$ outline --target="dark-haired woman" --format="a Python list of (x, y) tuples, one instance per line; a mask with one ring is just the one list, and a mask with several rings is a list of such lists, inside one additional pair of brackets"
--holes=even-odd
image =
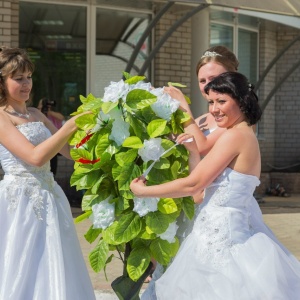
[[(261, 164), (259, 144), (251, 126), (260, 119), (261, 113), (256, 96), (246, 77), (236, 72), (227, 72), (216, 77), (205, 87), (210, 111), (219, 127), (226, 129), (206, 156), (200, 161), (199, 153), (196, 143), (183, 143), (190, 153), (190, 164), (191, 172), (188, 177), (155, 186), (146, 186), (143, 180), (137, 177), (131, 184), (131, 189), (137, 197), (175, 197), (193, 196), (205, 188), (205, 197), (198, 210), (192, 231), (182, 244), (173, 262), (155, 285), (157, 299), (188, 300), (219, 300), (223, 299), (238, 300), (291, 300), (298, 299), (300, 294), (300, 263), (276, 238), (263, 222), (260, 210), (252, 208), (257, 204), (253, 194), (254, 189), (259, 183)], [(178, 136), (177, 142), (181, 143), (192, 136), (188, 132)]]

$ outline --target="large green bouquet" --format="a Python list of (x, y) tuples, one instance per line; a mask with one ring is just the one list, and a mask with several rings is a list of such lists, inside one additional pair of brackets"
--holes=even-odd
[(172, 136), (183, 132), (182, 124), (188, 120), (189, 116), (179, 109), (179, 102), (163, 92), (163, 88), (153, 88), (150, 83), (144, 82), (145, 76), (132, 76), (124, 72), (125, 80), (111, 83), (105, 90), (103, 98), (97, 98), (90, 94), (86, 98), (81, 96), (81, 105), (75, 114), (87, 111), (94, 112), (79, 117), (76, 122), (79, 129), (69, 141), (75, 147), (70, 151), (75, 163), (74, 172), (71, 178), (71, 185), (84, 192), (82, 203), (83, 214), (76, 219), (77, 222), (89, 218), (93, 224), (85, 235), (86, 240), (91, 243), (97, 241), (96, 246), (89, 256), (90, 264), (95, 272), (105, 270), (106, 266), (114, 257), (114, 253), (118, 252), (124, 264), (124, 273), (121, 277), (134, 283), (141, 278), (149, 266), (151, 257), (165, 267), (175, 255), (179, 247), (179, 243), (176, 234), (177, 227), (176, 220), (183, 211), (190, 220), (194, 213), (194, 203), (190, 197), (180, 198), (136, 198), (130, 190), (129, 186), (131, 181), (142, 174), (152, 162), (156, 161), (154, 167), (147, 176), (147, 185), (155, 185), (188, 175), (188, 153), (182, 145), (178, 145), (161, 157), (162, 153), (174, 145)]

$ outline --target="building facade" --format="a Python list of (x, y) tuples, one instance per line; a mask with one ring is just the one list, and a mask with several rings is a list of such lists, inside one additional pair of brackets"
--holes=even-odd
[[(192, 99), (192, 109), (195, 116), (207, 112), (207, 107), (200, 94), (195, 70), (196, 64), (204, 50), (213, 45), (222, 44), (234, 51), (240, 62), (240, 72), (245, 74), (257, 88), (260, 102), (264, 110), (263, 117), (257, 128), (257, 132), (262, 154), (261, 194), (271, 184), (282, 183), (291, 193), (300, 193), (299, 175), (300, 165), (299, 149), (300, 145), (300, 120), (298, 112), (300, 105), (300, 17), (296, 8), (294, 15), (284, 12), (237, 8), (239, 1), (235, 1), (236, 7), (203, 4), (200, 0), (181, 1), (119, 0), (63, 0), (59, 1), (37, 0), (0, 0), (0, 44), (8, 46), (26, 48), (36, 66), (33, 93), (33, 105), (37, 105), (39, 99), (46, 96), (57, 102), (57, 109), (67, 116), (80, 104), (79, 96), (91, 93), (101, 98), (104, 88), (111, 81), (119, 81), (122, 77), (122, 72), (126, 70), (133, 74), (145, 74), (154, 86), (164, 86), (170, 81), (188, 85), (183, 91)], [(73, 163), (60, 156), (57, 180), (63, 187), (70, 199), (82, 196), (69, 187), (69, 180), (73, 170)]]

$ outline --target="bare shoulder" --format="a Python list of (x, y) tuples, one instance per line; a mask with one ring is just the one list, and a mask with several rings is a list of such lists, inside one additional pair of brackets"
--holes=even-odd
[(6, 112), (4, 112), (4, 108), (2, 106), (0, 109), (0, 128), (4, 129), (2, 128), (5, 126), (6, 128), (6, 125), (11, 126), (9, 125), (14, 126), (12, 122), (8, 116)]
[(242, 146), (245, 142), (249, 142), (250, 139), (251, 141), (251, 137), (255, 137), (254, 133), (253, 135), (253, 131), (250, 127), (248, 128), (233, 128), (226, 130), (224, 130), (224, 132), (219, 138), (216, 143), (223, 146), (231, 146), (229, 145)]

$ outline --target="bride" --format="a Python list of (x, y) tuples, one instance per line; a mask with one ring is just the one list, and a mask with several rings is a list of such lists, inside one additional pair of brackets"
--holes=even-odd
[(24, 49), (0, 47), (0, 162), (5, 174), (0, 184), (0, 300), (94, 300), (95, 296), (93, 288), (79, 244), (68, 200), (62, 190), (55, 181), (51, 171), (49, 160), (59, 152), (66, 157), (70, 158), (70, 147), (67, 142), (70, 137), (77, 129), (75, 121), (78, 115), (71, 118), (58, 130), (45, 115), (35, 108), (26, 106), (32, 87), (32, 74), (35, 68)]
[[(205, 88), (210, 111), (219, 127), (227, 129), (219, 138), (212, 149), (201, 161), (196, 143), (183, 143), (190, 153), (189, 163), (191, 174), (187, 177), (159, 185), (147, 186), (141, 178), (133, 179), (130, 188), (137, 197), (180, 197), (196, 195), (205, 188), (205, 197), (198, 210), (192, 231), (182, 244), (172, 264), (155, 284), (157, 299), (182, 299), (191, 300), (195, 299), (266, 300), (294, 300), (300, 296), (300, 264), (296, 259), (276, 238), (263, 222), (261, 212), (252, 194), (259, 183), (261, 163), (259, 144), (251, 126), (261, 118), (261, 111), (253, 87), (242, 74), (235, 72), (226, 72), (213, 79)], [(187, 132), (178, 137), (177, 142), (181, 143), (192, 136)]]

